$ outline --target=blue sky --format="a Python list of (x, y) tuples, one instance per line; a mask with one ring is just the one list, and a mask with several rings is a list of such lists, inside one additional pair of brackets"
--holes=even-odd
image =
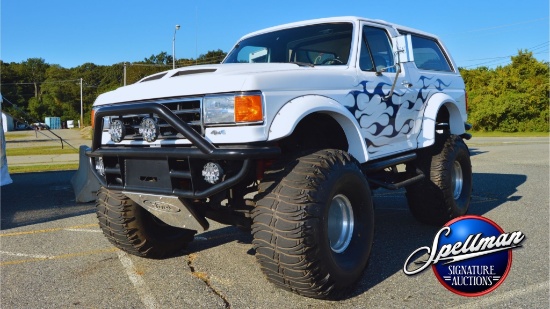
[(270, 1), (228, 1), (166, 0), (162, 1), (84, 0), (1, 0), (1, 34), (0, 59), (6, 62), (22, 62), (29, 58), (43, 58), (48, 64), (58, 64), (68, 69), (89, 62), (101, 65), (109, 65), (125, 61), (141, 61), (145, 58), (163, 51), (171, 53), (175, 25), (180, 24), (181, 28), (176, 35), (176, 57), (193, 58), (210, 50), (221, 49), (227, 52), (240, 37), (249, 32), (284, 23), (323, 17), (353, 15), (389, 21), (439, 35), (448, 47), (459, 66), (472, 68), (481, 65), (492, 67), (509, 63), (509, 56), (517, 54), (518, 49), (528, 49), (533, 51), (538, 59), (549, 61), (549, 0), (474, 0), (448, 1), (438, 0), (410, 1), (375, 1), (371, 0), (307, 1), (286, 0)]

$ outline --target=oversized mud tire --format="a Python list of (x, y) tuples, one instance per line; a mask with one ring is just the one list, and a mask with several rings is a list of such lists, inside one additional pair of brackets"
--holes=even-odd
[(470, 203), (472, 188), (472, 170), (469, 151), (461, 137), (454, 135), (437, 135), (435, 145), (422, 151), (412, 167), (418, 168), (427, 176), (424, 180), (407, 188), (406, 194), (409, 207), (414, 217), (421, 222), (432, 225), (441, 226), (453, 218), (466, 214)]
[(97, 194), (96, 213), (103, 233), (113, 245), (126, 252), (133, 255), (149, 258), (159, 259), (173, 255), (186, 247), (188, 243), (192, 241), (196, 231), (169, 226), (165, 224), (149, 212), (118, 191), (109, 190), (102, 187)]
[(368, 184), (357, 163), (348, 153), (338, 150), (322, 150), (287, 162), (282, 166), (275, 165), (265, 175), (253, 215), (252, 235), (257, 259), (263, 272), (271, 282), (278, 286), (305, 296), (314, 298), (337, 299), (345, 295), (353, 289), (365, 270), (371, 250), (374, 231), (374, 219), (371, 193)]

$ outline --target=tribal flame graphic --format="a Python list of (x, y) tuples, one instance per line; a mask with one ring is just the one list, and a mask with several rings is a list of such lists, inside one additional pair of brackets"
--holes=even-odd
[(351, 90), (348, 95), (353, 96), (355, 105), (347, 108), (359, 122), (370, 154), (378, 153), (379, 149), (387, 144), (375, 143), (376, 140), (393, 138), (401, 134), (409, 134), (413, 129), (418, 115), (424, 107), (424, 105), (435, 92), (439, 92), (449, 87), (452, 83), (446, 83), (439, 78), (421, 76), (414, 85), (423, 85), (417, 88), (408, 88), (404, 91), (395, 91), (392, 96), (386, 99), (384, 98), (390, 93), (392, 85), (385, 82), (380, 82), (373, 87), (369, 87), (370, 81), (362, 81), (356, 87), (361, 90)]

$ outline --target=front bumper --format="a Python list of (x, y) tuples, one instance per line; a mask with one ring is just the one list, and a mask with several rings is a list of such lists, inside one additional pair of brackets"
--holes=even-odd
[[(94, 120), (96, 127), (93, 134), (92, 150), (86, 152), (93, 172), (102, 185), (109, 189), (122, 191), (181, 197), (191, 199), (203, 199), (234, 186), (245, 179), (254, 167), (254, 159), (271, 159), (280, 155), (280, 148), (273, 146), (254, 146), (250, 145), (215, 146), (194, 130), (164, 105), (157, 103), (137, 103), (135, 104), (123, 104), (101, 107), (96, 110)], [(149, 147), (109, 146), (101, 144), (103, 117), (128, 115), (126, 114), (153, 114), (167, 122), (179, 133), (191, 142), (192, 146)], [(227, 177), (217, 184), (208, 184), (202, 178), (201, 172), (203, 164), (210, 161), (222, 162), (228, 168)], [(105, 165), (105, 175), (101, 175), (96, 168), (96, 161), (101, 157)]]

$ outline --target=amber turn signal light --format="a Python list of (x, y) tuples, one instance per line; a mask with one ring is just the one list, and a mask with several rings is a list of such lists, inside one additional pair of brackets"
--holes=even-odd
[(95, 126), (95, 110), (96, 109), (92, 108), (91, 113), (91, 124), (93, 130)]
[(235, 112), (235, 122), (258, 122), (263, 120), (262, 99), (260, 95), (247, 95), (243, 96), (235, 96), (235, 104), (234, 108)]

